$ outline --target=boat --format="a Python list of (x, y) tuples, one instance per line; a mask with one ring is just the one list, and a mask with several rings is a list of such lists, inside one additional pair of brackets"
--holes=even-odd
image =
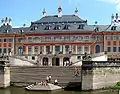
[(40, 84), (42, 83), (38, 83), (36, 84), (32, 84), (24, 88), (27, 90), (32, 91), (48, 91), (59, 90), (63, 88), (61, 87), (60, 86), (49, 83), (45, 84), (47, 85)]

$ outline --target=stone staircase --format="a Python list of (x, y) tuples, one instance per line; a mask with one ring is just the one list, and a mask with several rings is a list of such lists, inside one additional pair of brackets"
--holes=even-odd
[(70, 83), (80, 83), (81, 81), (81, 69), (79, 66), (78, 70), (79, 68), (79, 76), (75, 76), (74, 73), (74, 67), (70, 66), (72, 67), (11, 67), (11, 82), (15, 84), (13, 85), (23, 85), (21, 86), (28, 84), (29, 82), (29, 84), (31, 83), (40, 82), (44, 80), (45, 81), (47, 76), (51, 75), (52, 77), (52, 84), (56, 78), (57, 79), (60, 86), (65, 87)]
[(28, 60), (22, 57), (14, 56), (9, 56), (10, 64), (12, 66), (33, 66), (38, 65), (36, 63), (32, 61), (28, 61)]

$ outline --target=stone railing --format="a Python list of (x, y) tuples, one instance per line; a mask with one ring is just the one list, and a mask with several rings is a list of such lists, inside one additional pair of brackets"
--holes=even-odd
[(82, 61), (82, 68), (85, 69), (83, 68), (88, 69), (90, 69), (94, 67), (94, 68), (99, 67), (120, 67), (120, 61)]

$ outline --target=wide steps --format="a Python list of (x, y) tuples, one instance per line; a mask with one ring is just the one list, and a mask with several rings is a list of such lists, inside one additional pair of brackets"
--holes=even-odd
[(81, 82), (81, 71), (80, 73), (81, 68), (79, 66), (78, 70), (79, 68), (79, 76), (75, 76), (74, 73), (74, 67), (11, 67), (11, 82), (21, 82), (25, 83), (24, 82), (26, 83), (39, 82), (43, 80), (46, 80), (46, 77), (50, 75), (52, 76), (52, 81), (53, 83), (55, 79), (58, 79), (58, 82), (63, 84), (67, 84), (66, 85), (70, 82)]

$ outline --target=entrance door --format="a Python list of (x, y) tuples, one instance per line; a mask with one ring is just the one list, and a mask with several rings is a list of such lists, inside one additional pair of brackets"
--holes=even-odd
[(43, 66), (48, 66), (48, 59), (49, 58), (45, 57), (43, 59)]
[(59, 66), (59, 62), (60, 62), (59, 58), (54, 57), (53, 59), (52, 57), (52, 66)]
[(22, 56), (22, 54), (23, 50), (21, 46), (19, 46), (18, 49), (18, 56)]

